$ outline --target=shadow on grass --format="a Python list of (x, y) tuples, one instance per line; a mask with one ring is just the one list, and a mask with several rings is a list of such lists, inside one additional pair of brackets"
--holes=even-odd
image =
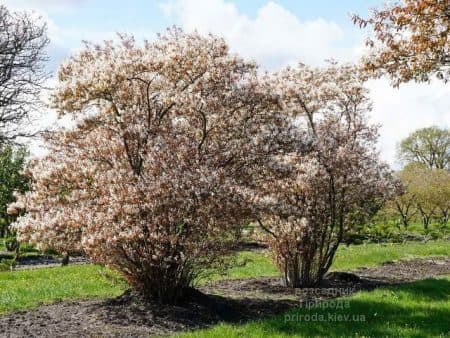
[(349, 299), (341, 298), (340, 309), (319, 307), (307, 309), (294, 309), (283, 315), (249, 324), (252, 331), (267, 332), (285, 336), (324, 336), (328, 337), (345, 336), (407, 336), (416, 337), (447, 336), (450, 332), (450, 281), (446, 279), (428, 279), (423, 281), (392, 287), (383, 287), (372, 292), (359, 294)]

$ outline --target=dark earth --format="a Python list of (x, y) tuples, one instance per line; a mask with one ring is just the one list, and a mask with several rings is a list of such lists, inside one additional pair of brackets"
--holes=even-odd
[[(61, 266), (63, 258), (53, 255), (38, 254), (40, 255), (33, 255), (21, 256), (16, 259), (13, 269), (16, 270), (32, 269), (36, 268)], [(81, 254), (76, 256), (71, 256), (69, 259), (70, 264), (85, 264), (89, 263), (89, 259)], [(14, 253), (6, 251), (0, 251), (0, 262), (2, 259), (11, 260), (14, 258)]]
[(209, 284), (194, 291), (189, 301), (182, 306), (162, 306), (156, 303), (146, 302), (131, 292), (127, 292), (117, 298), (99, 300), (63, 301), (39, 307), (32, 310), (16, 312), (0, 317), (0, 337), (147, 337), (153, 335), (167, 335), (186, 330), (202, 328), (221, 322), (241, 323), (281, 313), (293, 307), (302, 305), (305, 301), (328, 299), (362, 290), (371, 290), (377, 287), (410, 282), (439, 275), (450, 274), (450, 257), (442, 257), (393, 262), (389, 262), (377, 267), (359, 269), (351, 273), (341, 272), (333, 272), (329, 274), (321, 287), (312, 289), (291, 289), (283, 286), (280, 278), (264, 278), (222, 281)]

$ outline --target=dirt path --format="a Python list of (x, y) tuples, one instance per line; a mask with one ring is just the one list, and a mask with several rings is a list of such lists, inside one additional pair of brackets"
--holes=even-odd
[(370, 290), (376, 287), (414, 281), (444, 274), (450, 274), (450, 257), (445, 258), (433, 258), (387, 263), (382, 266), (355, 271), (357, 275), (342, 273), (331, 273), (322, 287), (311, 289), (290, 289), (282, 286), (279, 278), (263, 278), (217, 282), (201, 288), (199, 292), (194, 293), (191, 301), (183, 306), (163, 306), (153, 303), (145, 303), (131, 293), (127, 293), (117, 298), (105, 300), (89, 300), (70, 302), (59, 302), (28, 311), (17, 312), (0, 317), (0, 337), (143, 337), (154, 334), (160, 335), (204, 327), (222, 321), (239, 323), (283, 312), (306, 301), (331, 298), (361, 290)]

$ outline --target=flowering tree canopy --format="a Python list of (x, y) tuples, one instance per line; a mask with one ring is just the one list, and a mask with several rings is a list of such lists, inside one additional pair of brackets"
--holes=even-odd
[(364, 79), (355, 67), (332, 64), (326, 69), (317, 69), (301, 65), (296, 69), (286, 69), (275, 76), (273, 80), (284, 104), (285, 114), (297, 117), (297, 124), (304, 128), (304, 145), (296, 151), (284, 154), (279, 161), (285, 164), (283, 175), (278, 175), (279, 179), (268, 182), (263, 186), (261, 200), (264, 206), (261, 210), (260, 226), (269, 234), (269, 243), (274, 253), (277, 264), (284, 273), (287, 284), (293, 287), (310, 286), (318, 283), (330, 267), (335, 253), (346, 231), (376, 211), (391, 194), (394, 182), (386, 165), (380, 164), (375, 147), (377, 136), (377, 127), (368, 124), (366, 115), (372, 106), (367, 96), (367, 91), (363, 86)]
[(388, 74), (395, 85), (412, 80), (419, 81), (429, 81), (432, 74), (447, 82), (450, 75), (450, 43), (449, 39), (450, 29), (450, 6), (448, 0), (401, 0), (382, 9), (373, 11), (371, 17), (367, 19), (357, 16), (353, 17), (354, 22), (362, 27), (369, 26), (373, 27), (374, 38), (366, 41), (371, 51), (369, 56), (364, 59), (365, 68), (377, 75)]
[(156, 41), (139, 46), (129, 37), (122, 37), (119, 45), (108, 41), (103, 45), (86, 45), (85, 49), (61, 67), (59, 74), (60, 84), (53, 97), (55, 107), (61, 115), (71, 115), (77, 122), (77, 127), (47, 135), (50, 153), (45, 158), (32, 164), (32, 191), (22, 196), (10, 209), (26, 208), (28, 213), (16, 223), (21, 239), (66, 252), (84, 250), (93, 260), (117, 268), (143, 295), (170, 302), (181, 299), (197, 274), (212, 265), (229, 247), (232, 230), (247, 220), (251, 213), (244, 183), (267, 150), (266, 141), (277, 126), (283, 126), (282, 118), (277, 117), (278, 103), (265, 86), (259, 84), (256, 75), (256, 66), (230, 54), (224, 40), (211, 36), (205, 37), (172, 29)]

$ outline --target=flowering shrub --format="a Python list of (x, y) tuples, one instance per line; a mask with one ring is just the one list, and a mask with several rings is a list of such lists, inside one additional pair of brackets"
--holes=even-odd
[(72, 116), (77, 126), (47, 134), (48, 156), (30, 164), (31, 191), (19, 196), (16, 202), (8, 208), (12, 214), (24, 208), (29, 212), (15, 223), (20, 239), (63, 252), (84, 251), (95, 261), (116, 268), (142, 295), (166, 302), (176, 302), (184, 298), (197, 275), (217, 263), (229, 250), (240, 225), (256, 218), (269, 235), (269, 243), (289, 286), (312, 285), (319, 282), (329, 267), (345, 231), (375, 210), (390, 193), (390, 174), (385, 166), (379, 163), (374, 147), (377, 136), (376, 128), (366, 123), (365, 114), (371, 108), (362, 79), (355, 67), (332, 65), (324, 70), (301, 66), (273, 75), (257, 76), (256, 66), (230, 54), (224, 40), (211, 36), (205, 37), (173, 29), (154, 42), (138, 46), (132, 38), (122, 37), (119, 44), (90, 45), (62, 66), (59, 73), (60, 84), (53, 96), (54, 105), (60, 114)]
[(66, 252), (83, 250), (96, 262), (106, 264), (120, 271), (136, 289), (146, 296), (165, 302), (177, 302), (183, 298), (197, 275), (215, 263), (230, 247), (235, 227), (247, 221), (251, 212), (245, 181), (251, 176), (251, 170), (267, 150), (262, 149), (265, 132), (261, 132), (261, 124), (277, 126), (277, 103), (266, 87), (258, 84), (255, 65), (230, 54), (223, 40), (212, 36), (204, 37), (172, 29), (155, 42), (137, 46), (132, 38), (122, 37), (120, 44), (86, 45), (85, 49), (61, 67), (59, 74), (60, 85), (54, 94), (54, 105), (61, 115), (70, 115), (78, 122), (75, 128), (48, 134), (49, 155), (31, 165), (32, 191), (22, 196), (12, 208), (25, 207), (29, 213), (18, 220), (16, 226), (21, 239)]
[[(343, 238), (344, 233), (377, 210), (390, 195), (394, 187), (391, 175), (386, 165), (380, 164), (375, 147), (377, 136), (377, 128), (368, 124), (366, 120), (366, 114), (370, 109), (370, 103), (363, 85), (364, 80), (355, 67), (332, 64), (327, 69), (315, 69), (301, 65), (296, 69), (287, 69), (274, 76), (273, 82), (283, 101), (286, 114), (296, 118), (298, 123), (304, 130), (303, 145), (294, 152), (286, 153), (279, 161), (284, 164), (283, 175), (274, 175), (279, 179), (266, 182), (262, 187), (260, 200), (262, 204), (259, 222), (261, 226), (268, 234), (268, 241), (278, 266), (284, 274), (286, 284), (293, 287), (312, 286), (320, 282), (330, 267), (337, 249)], [(274, 169), (276, 174), (279, 167)]]

